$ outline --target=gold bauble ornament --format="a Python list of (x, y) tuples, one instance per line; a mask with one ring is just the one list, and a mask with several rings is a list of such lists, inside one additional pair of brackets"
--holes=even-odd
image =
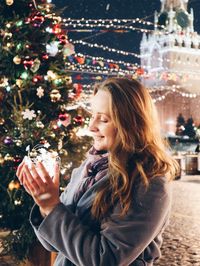
[(8, 186), (8, 188), (11, 192), (13, 189), (19, 189), (20, 187), (20, 185), (18, 181), (11, 181)]
[(3, 117), (2, 119), (0, 116), (0, 126), (4, 125), (5, 121)]
[(50, 92), (50, 97), (52, 102), (56, 102), (60, 100), (61, 96), (60, 92), (58, 91), (60, 90), (54, 89)]
[(38, 154), (36, 150), (34, 149), (33, 148), (29, 155), (32, 159), (33, 158), (37, 157)]
[(13, 155), (12, 157), (9, 153), (7, 153), (4, 158), (5, 161), (13, 161), (14, 159)]
[(13, 58), (13, 62), (17, 65), (21, 63), (21, 58), (17, 55)]
[(4, 163), (4, 159), (1, 153), (0, 156), (0, 164), (3, 164)]
[(53, 138), (53, 140), (56, 136), (55, 133), (51, 132), (49, 135), (49, 137)]
[(17, 146), (22, 146), (22, 142), (19, 138), (18, 141), (17, 139), (15, 143), (16, 145)]
[(37, 121), (36, 124), (37, 128), (44, 128), (44, 124), (40, 121)]
[(10, 6), (14, 3), (14, 0), (6, 0), (6, 4)]
[(71, 76), (66, 76), (65, 79), (66, 85), (70, 85), (72, 83), (72, 79)]
[(16, 84), (20, 89), (22, 86), (23, 81), (21, 79), (17, 79), (16, 82)]

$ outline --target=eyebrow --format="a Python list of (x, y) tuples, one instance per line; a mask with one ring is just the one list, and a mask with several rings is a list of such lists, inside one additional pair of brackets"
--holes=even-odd
[(108, 116), (110, 116), (108, 114), (100, 112), (97, 112), (97, 114), (103, 115), (101, 114)]
[[(104, 115), (110, 118), (110, 115), (102, 112), (97, 112), (97, 115)], [(90, 111), (91, 116), (92, 115), (92, 111)]]

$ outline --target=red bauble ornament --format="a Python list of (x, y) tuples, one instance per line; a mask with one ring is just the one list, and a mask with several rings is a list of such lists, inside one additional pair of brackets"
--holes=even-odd
[(39, 81), (42, 81), (43, 80), (43, 76), (39, 75), (35, 75), (33, 78), (33, 82), (36, 83)]
[(15, 157), (14, 158), (14, 163), (19, 164), (22, 160), (22, 158), (18, 156), (17, 156)]
[(44, 60), (48, 60), (49, 58), (48, 54), (43, 54), (42, 57)]
[(62, 114), (60, 114), (59, 117), (59, 121), (62, 125), (66, 127), (70, 124), (71, 124), (71, 115), (66, 113)]
[(81, 115), (78, 115), (72, 119), (79, 125), (82, 125), (84, 123), (84, 119)]
[(61, 35), (59, 35), (58, 38), (61, 45), (64, 45), (68, 43), (67, 36), (63, 34)]
[(26, 59), (28, 60), (24, 60), (23, 63), (24, 66), (26, 70), (31, 68), (33, 66), (34, 62), (32, 59)]
[(75, 96), (77, 99), (80, 95), (82, 91), (82, 86), (83, 88), (82, 84), (75, 83), (73, 86), (74, 88)]
[(43, 15), (39, 12), (35, 12), (35, 14), (34, 12), (30, 18), (31, 22), (34, 27), (40, 27), (41, 25), (44, 21), (45, 20)]
[(61, 33), (62, 31), (61, 26), (59, 24), (55, 24), (52, 29), (53, 33), (56, 34), (56, 35)]
[(143, 68), (139, 68), (136, 70), (136, 74), (139, 75), (143, 75), (144, 73), (144, 69)]

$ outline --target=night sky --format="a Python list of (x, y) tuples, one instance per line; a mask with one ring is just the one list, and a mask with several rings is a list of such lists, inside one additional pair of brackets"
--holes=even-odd
[[(53, 0), (57, 7), (65, 7), (65, 10), (62, 16), (68, 18), (82, 18), (99, 19), (101, 18), (105, 19), (124, 18), (133, 19), (138, 17), (153, 22), (154, 14), (154, 10), (160, 11), (161, 4), (159, 0), (98, 0)], [(75, 40), (79, 40), (81, 39), (91, 43), (96, 43), (115, 48), (119, 50), (123, 50), (139, 54), (139, 46), (142, 36), (142, 32), (132, 31), (125, 33), (117, 33), (109, 32), (98, 34), (95, 31), (90, 33), (81, 33), (69, 32), (69, 38)], [(91, 48), (78, 44), (74, 47), (77, 52), (94, 56), (103, 56), (104, 58), (108, 58), (116, 60), (121, 60), (132, 63), (139, 62), (139, 60), (133, 56), (123, 56), (115, 53), (102, 51), (101, 49)], [(188, 10), (192, 7), (194, 10), (195, 19), (194, 24), (195, 29), (200, 35), (200, 0), (189, 0)], [(142, 25), (137, 24), (137, 27), (142, 27)]]

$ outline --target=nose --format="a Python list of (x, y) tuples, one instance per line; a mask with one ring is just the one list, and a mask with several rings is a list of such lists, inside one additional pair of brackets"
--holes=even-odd
[(95, 132), (93, 131), (98, 131), (97, 122), (96, 124), (96, 119), (95, 118), (91, 118), (89, 123), (89, 127), (88, 127), (90, 131)]

